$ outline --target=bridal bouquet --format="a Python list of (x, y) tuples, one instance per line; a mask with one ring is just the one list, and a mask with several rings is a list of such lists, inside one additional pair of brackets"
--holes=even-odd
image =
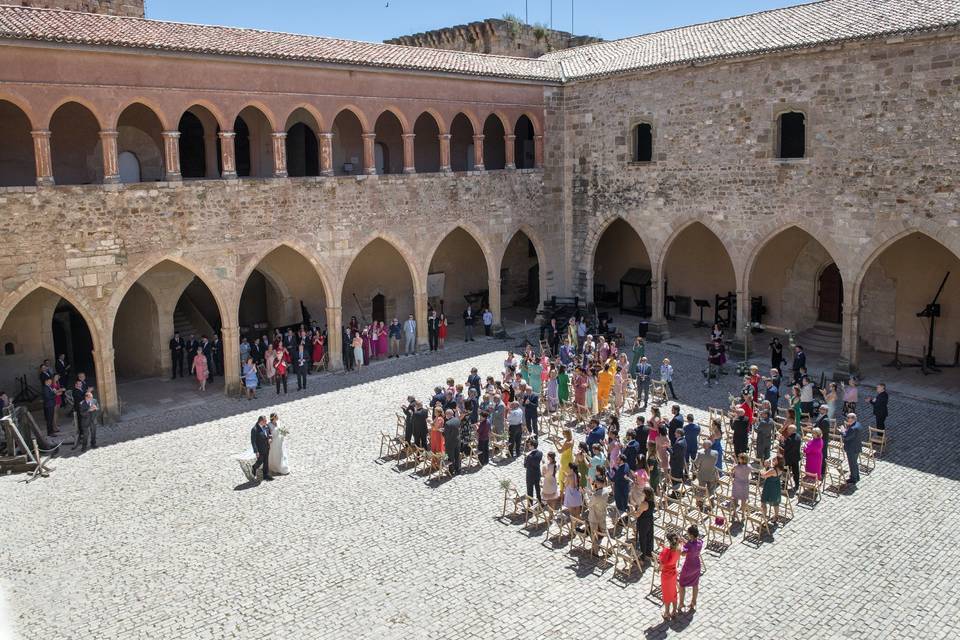
[(277, 433), (283, 437), (285, 438), (289, 436), (290, 435), (290, 431), (288, 427), (286, 426), (278, 426), (277, 429)]

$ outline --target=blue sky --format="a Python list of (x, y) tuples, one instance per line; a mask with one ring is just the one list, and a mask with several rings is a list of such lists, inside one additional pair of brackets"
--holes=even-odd
[[(348, 2), (325, 0), (147, 0), (147, 14), (150, 18), (254, 28), (330, 36), (369, 41), (381, 41), (392, 37), (450, 26), (511, 13), (523, 19), (526, 5), (529, 11), (529, 21), (549, 24), (551, 0), (497, 0), (475, 1), (451, 0), (353, 0)], [(576, 33), (612, 39), (775, 8), (799, 4), (802, 0), (678, 0), (671, 1), (631, 0), (553, 0), (553, 24), (556, 29), (571, 30), (571, 2), (574, 2), (574, 26)]]

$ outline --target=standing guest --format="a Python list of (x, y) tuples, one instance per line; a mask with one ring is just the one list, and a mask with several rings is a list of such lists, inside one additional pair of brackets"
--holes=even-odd
[(743, 407), (737, 407), (734, 418), (731, 423), (731, 427), (733, 436), (734, 454), (739, 457), (740, 454), (744, 454), (748, 452), (749, 433), (750, 429), (750, 423), (746, 416), (745, 411)]
[(586, 397), (589, 386), (589, 381), (584, 369), (578, 366), (573, 377), (574, 397), (574, 402), (577, 408), (578, 418), (582, 418), (588, 415), (586, 409)]
[(275, 364), (276, 360), (276, 352), (272, 343), (269, 343), (263, 355), (264, 357), (264, 365), (263, 372), (267, 382), (272, 385), (275, 382), (276, 372)]
[(859, 467), (859, 457), (862, 447), (862, 428), (855, 413), (851, 413), (846, 416), (846, 422), (845, 426), (841, 431), (844, 450), (846, 454), (850, 471), (850, 476), (847, 480), (847, 484), (857, 484), (860, 478)]
[(702, 567), (701, 553), (703, 545), (697, 525), (690, 525), (686, 532), (687, 538), (683, 545), (681, 554), (684, 560), (678, 579), (679, 587), (679, 609), (684, 610), (685, 594), (687, 588), (692, 589), (692, 596), (688, 612), (695, 613), (699, 587), (699, 579)]
[(224, 372), (223, 359), (223, 346), (220, 340), (219, 334), (214, 334), (210, 346), (211, 364), (214, 373), (219, 376), (223, 376)]
[(791, 390), (790, 406), (792, 411), (794, 424), (799, 428), (801, 423), (803, 411), (802, 392), (799, 385), (794, 385)]
[(711, 431), (710, 435), (711, 439), (711, 448), (717, 453), (717, 468), (722, 471), (722, 469), (724, 458), (724, 453), (722, 432), (719, 420), (714, 420), (711, 426)]
[(568, 403), (570, 399), (570, 379), (565, 366), (561, 365), (558, 370), (557, 379), (558, 386), (557, 395), (558, 402), (562, 405), (564, 405)]
[(876, 386), (877, 393), (875, 397), (868, 397), (867, 400), (872, 406), (876, 422), (876, 429), (881, 432), (885, 432), (885, 423), (888, 413), (888, 396), (885, 384), (881, 383)]
[(97, 432), (97, 424), (99, 420), (99, 406), (94, 398), (92, 390), (87, 390), (84, 395), (84, 399), (79, 406), (79, 427), (78, 438), (81, 443), (81, 452), (87, 451), (88, 445), (92, 448), (97, 448), (96, 436)]
[(782, 445), (783, 449), (783, 458), (786, 465), (792, 473), (794, 482), (793, 491), (798, 490), (800, 482), (800, 467), (802, 440), (797, 430), (797, 424), (788, 424), (786, 428), (786, 436), (783, 441)]
[(614, 376), (610, 362), (605, 362), (598, 376), (597, 391), (598, 400), (597, 411), (602, 412), (606, 410), (614, 380)]
[(443, 410), (441, 406), (437, 405), (434, 409), (434, 418), (431, 425), (430, 436), (430, 449), (432, 453), (440, 453), (445, 450), (443, 438), (443, 428), (445, 423)]
[(351, 342), (353, 350), (353, 357), (352, 359), (355, 364), (356, 370), (359, 373), (364, 363), (364, 342), (362, 337), (359, 332), (355, 332)]
[(318, 330), (314, 335), (311, 342), (312, 348), (312, 355), (311, 359), (314, 364), (323, 363), (325, 352), (325, 340), (322, 334)]
[(603, 476), (603, 469), (605, 468), (606, 458), (603, 453), (602, 447), (598, 444), (594, 444), (591, 448), (592, 455), (589, 461), (588, 477), (591, 481), (596, 478), (598, 474)]
[(429, 412), (418, 399), (415, 404), (415, 408), (412, 417), (413, 438), (416, 446), (424, 450), (428, 449), (428, 426)]
[(430, 351), (436, 351), (438, 348), (439, 339), (440, 319), (435, 309), (431, 309), (430, 313), (427, 320), (428, 335), (429, 341), (429, 347)]
[(664, 607), (663, 618), (668, 621), (677, 616), (678, 581), (677, 566), (680, 558), (679, 537), (674, 533), (667, 533), (667, 543), (663, 548), (659, 555), (662, 600)]
[(439, 315), (437, 323), (437, 339), (438, 349), (443, 349), (445, 345), (445, 341), (447, 337), (449, 324), (445, 313), (441, 312)]
[(574, 441), (572, 431), (568, 428), (564, 428), (562, 432), (563, 438), (563, 442), (558, 446), (557, 450), (560, 455), (560, 459), (559, 463), (561, 471), (561, 476), (559, 480), (559, 489), (561, 493), (565, 490), (566, 475), (565, 471), (573, 461), (574, 453)]
[(797, 384), (802, 378), (801, 369), (806, 369), (806, 355), (801, 345), (796, 345), (794, 348), (794, 355), (792, 364), (793, 378), (793, 384)]
[(64, 399), (65, 390), (61, 383), (61, 376), (59, 373), (55, 373), (52, 378), (52, 382), (51, 386), (55, 393), (54, 410), (54, 425), (58, 426)]
[(844, 400), (843, 410), (843, 414), (856, 413), (858, 401), (858, 386), (859, 382), (856, 377), (851, 377), (848, 382), (844, 387), (843, 392), (843, 402)]
[(482, 315), (482, 320), (484, 328), (484, 334), (488, 337), (492, 336), (493, 315), (489, 308), (484, 308)]
[(576, 465), (571, 462), (563, 471), (564, 476), (562, 478), (564, 486), (563, 495), (563, 507), (568, 510), (571, 516), (576, 517), (580, 516), (583, 503), (583, 496), (579, 486), (578, 475), (578, 471)]
[[(251, 348), (248, 340), (245, 336), (240, 340), (239, 351), (241, 365), (246, 363), (247, 359), (250, 355)], [(191, 363), (192, 359), (195, 354), (191, 354)]]
[(191, 373), (194, 374), (199, 384), (199, 390), (204, 392), (209, 375), (207, 357), (199, 347), (195, 353), (191, 369)]
[(657, 461), (660, 469), (669, 471), (669, 459), (670, 441), (668, 429), (667, 425), (661, 424), (658, 428), (655, 443)]
[(673, 379), (674, 369), (670, 362), (669, 358), (664, 358), (660, 367), (660, 377), (662, 381), (666, 383), (670, 392), (671, 396), (674, 401), (678, 400), (677, 394), (675, 392), (673, 384)]
[(813, 418), (813, 404), (814, 385), (807, 375), (801, 378), (800, 395), (801, 410), (804, 415)]
[(539, 450), (536, 438), (531, 437), (527, 439), (526, 446), (527, 453), (525, 457), (524, 462), (526, 481), (526, 494), (528, 501), (532, 501), (535, 492), (538, 503), (542, 502), (541, 485), (541, 464), (543, 456)]
[(413, 314), (409, 314), (408, 317), (403, 326), (403, 332), (405, 343), (405, 355), (409, 356), (416, 354), (416, 346), (417, 330), (416, 323)]
[(476, 319), (476, 316), (470, 303), (462, 314), (464, 325), (464, 330), (465, 342), (473, 341), (473, 330)]
[(640, 358), (640, 361), (637, 366), (636, 376), (637, 384), (637, 401), (640, 402), (642, 396), (642, 403), (641, 410), (646, 408), (648, 403), (650, 386), (652, 374), (652, 368), (645, 356)]
[(621, 449), (622, 454), (625, 458), (628, 465), (632, 471), (638, 470), (638, 461), (641, 455), (641, 447), (639, 442), (636, 438), (636, 433), (634, 429), (629, 429), (626, 434), (626, 445)]
[(549, 369), (549, 378), (546, 385), (547, 407), (547, 411), (551, 413), (556, 412), (560, 404), (559, 395), (559, 386), (558, 375), (555, 369)]
[(695, 421), (694, 414), (691, 413), (686, 415), (686, 422), (683, 427), (683, 433), (686, 444), (686, 452), (685, 465), (692, 474), (692, 464), (698, 454), (700, 427)]
[(68, 364), (66, 360), (66, 354), (61, 353), (57, 356), (54, 367), (56, 372), (60, 377), (61, 380), (64, 385), (67, 383), (69, 374), (72, 366)]
[(257, 459), (251, 470), (252, 474), (255, 480), (258, 467), (262, 469), (262, 477), (264, 481), (269, 481), (273, 480), (270, 472), (268, 460), (272, 438), (266, 417), (261, 415), (258, 419), (256, 424), (251, 431), (251, 445), (257, 455)]
[(559, 354), (558, 353), (561, 364), (565, 367), (570, 367), (573, 362), (575, 354), (575, 348), (571, 346), (569, 338), (565, 338), (563, 343), (560, 347)]
[(277, 348), (274, 359), (276, 393), (278, 396), (282, 385), (284, 395), (288, 393), (287, 385), (290, 360), (289, 354), (281, 343)]
[[(558, 486), (556, 453), (551, 451), (547, 455), (547, 462), (541, 467), (541, 471), (543, 480), (542, 493), (542, 499), (549, 506), (554, 509), (560, 508), (560, 490)], [(529, 485), (528, 487), (528, 496), (529, 494)]]
[(472, 368), (466, 382), (468, 387), (473, 388), (476, 392), (478, 398), (481, 393), (481, 385), (482, 381), (478, 373), (478, 368)]
[(685, 467), (687, 456), (687, 442), (684, 436), (684, 430), (681, 428), (675, 430), (675, 441), (671, 449), (670, 456), (670, 473), (672, 480), (673, 489), (677, 490), (683, 482)]
[(495, 393), (493, 401), (490, 409), (491, 425), (492, 431), (499, 436), (505, 435), (505, 423), (507, 408), (503, 401), (501, 393)]
[(309, 369), (309, 358), (306, 345), (302, 343), (297, 347), (297, 351), (294, 362), (297, 378), (297, 391), (306, 390), (307, 386), (307, 376)]
[(529, 387), (526, 387), (522, 396), (522, 401), (524, 409), (524, 423), (529, 433), (535, 436), (539, 436), (538, 425), (538, 409), (539, 399), (536, 393)]
[(768, 514), (768, 508), (773, 506), (774, 516), (774, 520), (779, 519), (779, 508), (782, 498), (782, 492), (781, 477), (783, 474), (783, 459), (778, 455), (774, 464), (769, 458), (763, 458), (763, 469), (760, 475), (762, 482), (761, 500), (763, 515), (766, 518)]
[(252, 357), (248, 357), (246, 362), (243, 367), (242, 375), (243, 375), (245, 390), (249, 401), (255, 398), (255, 394), (259, 379), (256, 366)]
[(395, 317), (392, 321), (388, 328), (389, 346), (389, 357), (394, 358), (399, 358), (400, 352), (400, 346), (403, 330), (398, 318)]
[(383, 321), (380, 321), (375, 324), (377, 324), (378, 338), (377, 349), (378, 359), (385, 359), (389, 357), (390, 353), (390, 349), (388, 329)]
[(480, 420), (477, 426), (477, 437), (478, 459), (481, 467), (486, 465), (489, 461), (489, 445), (491, 426), (487, 410), (480, 413)]
[(821, 404), (818, 409), (818, 415), (813, 425), (821, 434), (823, 439), (821, 468), (820, 469), (820, 479), (825, 478), (827, 465), (827, 461), (831, 429), (831, 423), (828, 417), (828, 406), (825, 404)]
[(169, 347), (171, 358), (171, 362), (172, 372), (171, 379), (175, 379), (178, 375), (183, 378), (184, 362), (185, 342), (177, 331), (169, 342)]
[(407, 396), (407, 405), (400, 405), (401, 410), (404, 414), (404, 441), (409, 444), (413, 441), (414, 426), (413, 421), (413, 417), (417, 404), (414, 396)]
[(649, 486), (642, 487), (643, 497), (633, 514), (636, 518), (637, 538), (637, 547), (642, 559), (652, 561), (654, 549), (654, 526), (656, 503), (655, 491)]
[(745, 509), (749, 500), (750, 486), (750, 482), (752, 470), (749, 464), (749, 456), (745, 453), (739, 453), (737, 456), (737, 464), (733, 467), (732, 472), (733, 480), (731, 490), (731, 496), (734, 502), (733, 519), (736, 520), (738, 508), (744, 520), (746, 515)]
[(636, 370), (641, 358), (645, 355), (645, 348), (644, 339), (638, 335), (635, 339), (634, 344), (631, 350), (629, 362), (630, 365), (629, 372), (632, 378), (636, 380)]
[[(81, 404), (84, 400), (85, 396), (85, 390), (82, 381), (78, 379), (74, 382), (74, 386), (71, 391), (73, 408), (74, 421), (78, 434), (80, 434), (81, 424), (81, 415), (80, 410)], [(10, 403), (3, 392), (0, 396), (4, 401), (0, 403), (0, 415), (2, 415), (2, 410)], [(72, 448), (74, 450), (81, 444), (79, 435)]]
[(58, 392), (53, 386), (53, 380), (52, 376), (43, 377), (42, 398), (43, 410), (48, 437), (59, 433), (56, 423), (56, 402), (62, 394), (62, 389)]
[(674, 445), (676, 433), (678, 430), (682, 432), (684, 427), (684, 420), (681, 411), (681, 407), (678, 405), (672, 405), (671, 410), (671, 419), (668, 424), (668, 434), (671, 446)]
[(591, 447), (595, 444), (602, 445), (606, 439), (606, 428), (595, 418), (590, 420), (590, 428), (585, 439), (587, 446)]
[(770, 411), (765, 409), (761, 413), (761, 418), (757, 424), (756, 429), (756, 455), (759, 460), (765, 460), (770, 457), (772, 444), (773, 432), (775, 426), (771, 416)]
[(572, 353), (576, 354), (578, 347), (579, 340), (577, 320), (572, 316), (568, 321), (566, 331), (566, 339), (569, 345), (572, 349)]
[(524, 417), (524, 412), (518, 400), (510, 403), (510, 410), (507, 416), (509, 442), (508, 447), (512, 457), (518, 457), (521, 453), (522, 436)]
[(621, 452), (615, 460), (611, 461), (611, 468), (608, 474), (609, 479), (613, 482), (613, 492), (616, 507), (620, 514), (627, 514), (630, 488), (632, 477), (630, 466), (627, 463), (626, 458)]
[(443, 430), (446, 457), (449, 463), (449, 469), (450, 475), (454, 476), (458, 474), (460, 470), (460, 438), (461, 422), (452, 409), (446, 409), (444, 416), (445, 418)]
[(719, 477), (717, 453), (712, 447), (710, 442), (703, 442), (701, 453), (698, 453), (693, 465), (694, 471), (698, 484), (705, 489), (706, 494), (708, 497), (713, 495), (719, 483)]
[(608, 495), (606, 491), (606, 484), (604, 475), (599, 475), (590, 484), (592, 491), (587, 499), (587, 516), (589, 527), (596, 538), (598, 542), (607, 534), (607, 525)]
[(768, 378), (764, 380), (765, 387), (764, 396), (765, 400), (770, 403), (771, 409), (775, 414), (779, 403), (779, 389), (773, 379)]
[(353, 346), (353, 335), (350, 329), (346, 327), (342, 327), (342, 334), (341, 338), (342, 346), (342, 358), (345, 370), (349, 371), (353, 370), (355, 362), (355, 352)]
[(778, 369), (786, 362), (783, 356), (783, 346), (778, 337), (774, 337), (770, 343), (771, 361), (771, 368)]
[(827, 410), (826, 416), (831, 426), (834, 422), (834, 418), (842, 413), (842, 397), (836, 382), (829, 382), (824, 397)]
[(823, 434), (819, 428), (812, 428), (812, 439), (807, 442), (803, 447), (803, 451), (805, 458), (804, 470), (806, 475), (814, 477), (819, 482), (822, 476), (822, 468), (824, 457), (824, 445)]

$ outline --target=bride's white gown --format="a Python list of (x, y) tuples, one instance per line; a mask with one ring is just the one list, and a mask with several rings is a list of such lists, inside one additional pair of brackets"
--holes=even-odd
[(285, 437), (275, 430), (273, 433), (273, 439), (271, 443), (268, 461), (271, 474), (285, 475), (289, 473), (288, 460), (288, 449)]

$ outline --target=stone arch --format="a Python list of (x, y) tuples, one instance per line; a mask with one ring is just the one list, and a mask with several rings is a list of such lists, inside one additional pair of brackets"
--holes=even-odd
[(749, 280), (759, 254), (768, 243), (782, 233), (792, 228), (796, 228), (806, 233), (822, 245), (828, 254), (838, 266), (845, 277), (847, 273), (841, 261), (844, 255), (830, 234), (814, 227), (804, 220), (788, 220), (772, 225), (768, 225), (761, 231), (761, 235), (741, 252), (743, 259), (741, 271), (741, 288), (746, 289), (749, 285)]
[[(423, 317), (421, 301), (425, 301), (425, 277), (420, 274), (414, 252), (403, 242), (387, 233), (375, 232), (367, 237), (365, 241), (356, 245), (360, 248), (342, 263), (342, 277), (334, 299), (341, 308), (342, 324), (348, 326), (351, 316), (356, 316), (359, 322), (370, 321), (375, 311), (374, 303), (377, 296), (384, 296), (380, 308), (385, 315), (403, 317), (413, 313), (420, 323)], [(418, 333), (424, 335), (418, 326)]]
[(428, 108), (418, 116), (413, 125), (414, 141), (414, 164), (416, 172), (421, 173), (439, 172), (441, 164), (441, 153), (439, 136), (446, 126), (435, 111)]
[(144, 97), (136, 97), (125, 101), (109, 114), (108, 121), (113, 123), (113, 128), (117, 129), (119, 126), (120, 117), (130, 108), (138, 104), (151, 111), (160, 123), (161, 127), (164, 131), (169, 130), (171, 124), (168, 116), (165, 110), (155, 101)]
[(75, 290), (71, 291), (57, 283), (47, 280), (29, 280), (21, 285), (15, 290), (6, 296), (0, 306), (0, 328), (6, 322), (10, 314), (23, 299), (37, 290), (44, 289), (51, 293), (59, 296), (71, 304), (80, 312), (88, 326), (96, 330), (90, 332), (94, 342), (94, 348), (98, 350), (102, 347), (104, 326), (99, 321), (99, 317), (83, 297), (77, 294)]
[(356, 175), (364, 172), (364, 146), (363, 135), (371, 131), (365, 116), (360, 110), (348, 105), (339, 109), (331, 122), (332, 142), (332, 162), (335, 175)]
[(855, 276), (852, 280), (851, 290), (858, 290), (862, 284), (867, 272), (877, 258), (898, 241), (916, 233), (925, 236), (942, 245), (956, 256), (960, 257), (960, 237), (956, 234), (945, 234), (942, 225), (930, 224), (920, 220), (912, 220), (910, 224), (904, 223), (898, 228), (887, 228), (883, 230), (879, 230), (870, 237), (872, 241), (862, 253), (862, 257), (851, 271)]
[(320, 176), (320, 146), (318, 134), (323, 131), (319, 115), (313, 110), (303, 106), (299, 106), (293, 109), (286, 118), (284, 126), (286, 134), (285, 143), (288, 176), (292, 177), (315, 176)]
[(0, 148), (0, 187), (11, 186), (30, 186), (36, 183), (36, 166), (32, 133), (33, 127), (29, 114), (15, 102), (6, 99), (0, 94), (0, 139), (4, 140)]
[[(0, 92), (0, 101), (6, 101), (18, 108), (24, 115), (27, 119), (32, 130), (37, 129), (41, 121), (30, 102), (5, 87)], [(47, 117), (47, 125), (49, 122), (49, 117)]]
[(418, 253), (405, 241), (391, 232), (384, 230), (378, 230), (370, 233), (354, 245), (360, 248), (341, 261), (340, 270), (342, 276), (339, 281), (339, 289), (334, 291), (334, 295), (342, 296), (343, 281), (350, 267), (363, 250), (367, 248), (374, 240), (380, 239), (393, 247), (402, 257), (413, 279), (414, 291), (417, 296), (425, 293), (425, 272), (421, 270), (421, 265), (417, 257)]
[(49, 109), (44, 120), (45, 124), (45, 128), (49, 129), (51, 121), (56, 113), (64, 106), (70, 103), (75, 103), (87, 109), (96, 121), (99, 130), (104, 130), (103, 123), (110, 120), (104, 118), (96, 104), (85, 98), (77, 96), (66, 96), (57, 101), (52, 108)]
[(375, 166), (377, 173), (386, 174), (397, 174), (402, 172), (405, 165), (403, 136), (410, 126), (391, 109), (385, 109), (379, 115), (374, 123), (375, 143)]
[(441, 113), (436, 109), (432, 107), (426, 107), (418, 114), (417, 119), (421, 118), (425, 113), (432, 117), (440, 133), (444, 133), (447, 132), (447, 122)]
[(235, 165), (238, 177), (272, 177), (274, 170), (273, 143), (272, 135), (275, 130), (275, 119), (271, 113), (252, 103), (246, 106), (238, 112), (233, 122)]
[[(493, 252), (477, 229), (469, 223), (453, 224), (442, 236), (440, 240), (429, 253), (429, 260), (424, 263), (424, 272), (428, 274), (444, 273), (443, 288), (436, 296), (428, 289), (428, 303), (452, 319), (451, 324), (458, 324), (455, 319), (467, 308), (468, 296), (487, 290), (486, 300), (469, 300), (475, 314), (480, 315), (482, 306), (497, 306), (490, 298), (490, 281), (496, 272)], [(482, 271), (478, 263), (483, 263)]]
[(211, 110), (207, 103), (198, 102), (189, 106), (181, 113), (177, 127), (180, 133), (179, 148), (181, 173), (184, 179), (218, 178), (222, 172), (221, 143), (217, 134), (223, 129), (222, 116)]
[(313, 120), (316, 134), (326, 131), (327, 127), (327, 123), (321, 112), (312, 104), (304, 102), (302, 103), (294, 104), (290, 110), (285, 120), (285, 128), (288, 129), (296, 122), (301, 120), (293, 119), (299, 110), (307, 113)]
[(735, 283), (743, 282), (741, 272), (742, 266), (737, 264), (728, 248), (733, 244), (732, 239), (723, 231), (715, 225), (708, 215), (700, 215), (692, 218), (687, 218), (681, 221), (676, 221), (672, 224), (670, 234), (662, 241), (655, 244), (661, 248), (655, 255), (651, 254), (651, 259), (654, 270), (654, 278), (662, 276), (663, 262), (677, 239), (689, 228), (699, 223), (713, 234), (721, 243), (733, 266), (736, 277)]
[[(163, 132), (167, 128), (162, 118), (151, 106), (139, 101), (130, 103), (116, 115), (115, 126), (117, 133), (117, 152), (119, 158), (125, 152), (133, 154), (137, 160), (141, 182), (161, 181), (165, 177)], [(121, 171), (121, 181), (126, 179)]]
[(432, 247), (429, 251), (424, 266), (424, 273), (429, 272), (429, 267), (435, 256), (438, 248), (448, 236), (459, 228), (466, 232), (480, 248), (483, 254), (488, 274), (488, 278), (493, 276), (497, 272), (498, 264), (496, 260), (496, 253), (485, 239), (485, 236), (477, 226), (469, 221), (462, 220), (450, 225), (444, 230), (437, 234), (439, 239)]
[(298, 254), (312, 266), (322, 285), (326, 298), (330, 300), (335, 291), (333, 285), (334, 279), (329, 271), (320, 260), (319, 255), (304, 244), (293, 240), (285, 240), (277, 243), (267, 243), (264, 249), (252, 256), (238, 274), (237, 281), (244, 282), (265, 258), (275, 251), (284, 247)]
[(398, 120), (401, 125), (403, 134), (412, 132), (411, 124), (404, 111), (394, 105), (387, 105), (377, 114), (377, 118), (373, 121), (375, 122), (386, 113), (391, 113)]
[[(547, 297), (546, 284), (546, 264), (545, 260), (548, 255), (541, 239), (528, 224), (523, 223), (517, 226), (512, 232), (508, 234), (499, 254), (497, 268), (493, 273), (502, 280), (505, 268), (512, 269), (507, 276), (513, 284), (513, 288), (526, 285), (527, 300), (536, 302), (537, 306)], [(514, 273), (515, 269), (512, 264), (508, 268), (508, 253), (514, 241), (521, 233), (533, 246), (536, 254), (537, 284), (537, 295), (535, 299), (529, 289), (529, 274), (532, 267), (522, 254), (517, 257), (518, 266), (527, 269), (527, 273)], [(510, 282), (505, 290), (501, 281), (501, 306), (506, 307), (517, 302), (516, 296), (511, 296)]]
[(248, 101), (240, 106), (234, 115), (234, 120), (246, 111), (255, 110), (262, 114), (269, 125), (271, 131), (278, 131), (277, 119), (272, 110), (264, 102), (253, 100), (255, 101)]
[(519, 169), (534, 168), (536, 163), (536, 126), (528, 114), (521, 114), (513, 126), (512, 133), (514, 136), (514, 161), (515, 167)]
[(484, 136), (483, 143), (483, 159), (485, 170), (503, 170), (506, 165), (506, 134), (513, 131), (509, 127), (509, 123), (501, 113), (491, 112), (484, 121), (482, 132)]
[(83, 102), (72, 100), (64, 100), (51, 114), (49, 120), (51, 155), (51, 161), (54, 179), (57, 184), (93, 184), (102, 182), (104, 175), (103, 155), (100, 134), (103, 130), (102, 119)]
[(364, 110), (352, 103), (347, 103), (338, 106), (335, 110), (335, 114), (331, 122), (332, 123), (345, 111), (349, 112), (359, 120), (363, 132), (372, 132), (371, 124), (364, 111)]
[(179, 111), (181, 115), (197, 107), (203, 108), (213, 119), (217, 127), (221, 130), (225, 130), (225, 125), (228, 121), (221, 108), (211, 101), (202, 99), (193, 100), (184, 104), (184, 108)]
[(450, 124), (450, 162), (452, 171), (464, 171), (471, 170), (474, 165), (474, 136), (480, 129), (472, 116), (463, 111), (455, 115)]
[[(598, 303), (603, 302), (594, 298), (599, 285), (603, 285), (602, 295), (606, 298), (615, 294), (619, 303), (619, 281), (629, 268), (647, 268), (651, 273), (651, 280), (653, 280), (653, 257), (646, 242), (634, 223), (623, 215), (613, 215), (594, 227), (593, 233), (586, 239), (587, 261), (583, 266), (585, 275), (584, 292), (586, 299)], [(631, 247), (610, 247), (607, 271), (619, 276), (613, 279), (606, 278), (598, 284), (597, 267), (601, 244), (624, 241), (635, 245)], [(644, 290), (642, 303), (642, 307), (652, 306), (653, 293)], [(611, 236), (607, 232), (618, 225), (624, 225), (628, 233)], [(638, 241), (640, 251), (635, 250)]]

